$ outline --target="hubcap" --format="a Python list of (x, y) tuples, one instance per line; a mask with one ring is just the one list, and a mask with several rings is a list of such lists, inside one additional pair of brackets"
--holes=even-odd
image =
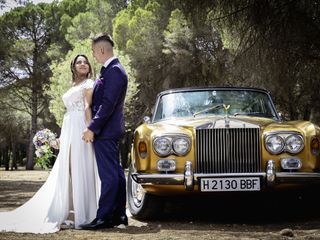
[(132, 178), (131, 181), (131, 190), (132, 196), (135, 206), (139, 208), (141, 205), (144, 198), (145, 192), (141, 185), (136, 183)]

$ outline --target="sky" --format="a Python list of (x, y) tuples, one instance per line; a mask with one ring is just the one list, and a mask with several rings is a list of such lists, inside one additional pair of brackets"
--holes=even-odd
[[(0, 9), (0, 15), (1, 15), (5, 12), (9, 11), (10, 9), (15, 7), (18, 6), (15, 2), (14, 0), (6, 0), (6, 6), (8, 6), (2, 9)], [(35, 4), (42, 2), (46, 2), (48, 3), (54, 1), (52, 0), (31, 0), (31, 2), (33, 2)]]

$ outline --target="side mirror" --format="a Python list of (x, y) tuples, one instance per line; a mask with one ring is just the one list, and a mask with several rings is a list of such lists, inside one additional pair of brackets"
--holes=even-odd
[(151, 121), (149, 116), (145, 116), (143, 119), (145, 124), (146, 122), (148, 125)]

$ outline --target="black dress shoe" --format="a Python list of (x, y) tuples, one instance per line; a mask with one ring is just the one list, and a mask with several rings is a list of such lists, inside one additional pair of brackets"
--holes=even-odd
[(125, 224), (123, 225), (128, 226), (128, 217), (126, 215), (118, 216), (117, 215), (112, 218), (112, 222), (114, 226), (118, 226), (122, 224)]
[(110, 220), (106, 220), (95, 218), (91, 223), (87, 224), (80, 225), (80, 228), (84, 230), (94, 230), (106, 228), (113, 228), (114, 225), (113, 224)]

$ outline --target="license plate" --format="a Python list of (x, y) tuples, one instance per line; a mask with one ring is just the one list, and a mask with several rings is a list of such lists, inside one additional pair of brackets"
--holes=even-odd
[(201, 191), (204, 192), (227, 191), (259, 191), (260, 189), (260, 178), (258, 177), (246, 177), (244, 178), (201, 178)]

